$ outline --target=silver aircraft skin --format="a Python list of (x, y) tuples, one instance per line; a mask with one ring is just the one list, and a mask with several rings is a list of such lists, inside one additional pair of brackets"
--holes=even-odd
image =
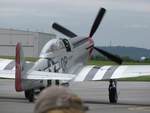
[[(43, 48), (39, 57), (39, 58), (32, 67), (30, 65), (29, 67), (25, 64), (24, 59), (22, 63), (23, 63), (22, 67), (26, 70), (28, 71), (24, 73), (31, 73), (28, 75), (28, 74), (26, 75), (22, 74), (22, 76), (30, 76), (32, 75), (33, 70), (38, 72), (53, 72), (59, 74), (57, 73), (61, 73), (57, 79), (56, 75), (54, 75), (55, 77), (54, 79), (52, 78), (48, 78), (48, 80), (64, 80), (67, 84), (69, 81), (73, 81), (73, 79), (85, 66), (90, 56), (90, 52), (92, 49), (93, 44), (94, 44), (92, 39), (90, 38), (79, 38), (79, 37), (76, 39), (53, 39), (48, 42), (47, 43)], [(25, 89), (44, 87), (43, 81), (40, 80), (32, 80), (32, 77), (31, 80), (23, 80), (23, 84), (22, 85), (24, 90)], [(40, 73), (44, 80), (45, 79), (44, 77), (50, 74), (46, 73), (43, 73), (45, 74)], [(68, 47), (66, 49), (64, 42), (62, 41), (66, 41)], [(66, 74), (68, 78), (63, 77), (62, 73)], [(18, 43), (17, 46), (21, 48), (21, 44)], [(19, 91), (23, 89), (15, 89)], [(37, 78), (38, 79), (35, 74), (35, 79)]]
[[(145, 76), (150, 76), (150, 65), (122, 65), (122, 59), (97, 47), (94, 46), (94, 42), (92, 38), (98, 27), (105, 13), (105, 9), (101, 8), (98, 13), (90, 31), (89, 36), (85, 37), (79, 37), (74, 33), (56, 23), (54, 23), (52, 27), (56, 30), (69, 37), (68, 39), (64, 38), (60, 38), (52, 39), (46, 43), (41, 52), (39, 58), (35, 63), (27, 62), (25, 60), (22, 47), (20, 43), (17, 43), (16, 48), (16, 58), (15, 62), (10, 60), (8, 61), (0, 60), (0, 78), (15, 78), (15, 87), (16, 91), (24, 91), (26, 97), (31, 103), (34, 99), (34, 95), (36, 88), (41, 90), (45, 87), (44, 81), (47, 81), (48, 85), (51, 85), (51, 80), (55, 80), (58, 85), (60, 81), (65, 81), (66, 83), (73, 82), (91, 81), (92, 80), (96, 81), (99, 80), (105, 80), (110, 82), (109, 87), (109, 99), (111, 103), (117, 103), (118, 98), (117, 91), (117, 79), (122, 78), (134, 77)], [(109, 65), (105, 66), (87, 65), (88, 58), (89, 60), (93, 49), (97, 50), (97, 51), (105, 56), (109, 59), (115, 62), (120, 65), (112, 65), (114, 66)], [(11, 66), (14, 65), (15, 67)], [(7, 62), (7, 66), (6, 63)]]

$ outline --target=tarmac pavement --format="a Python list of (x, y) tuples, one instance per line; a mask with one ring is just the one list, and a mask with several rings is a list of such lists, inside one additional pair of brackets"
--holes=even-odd
[[(118, 82), (118, 89), (119, 97), (118, 104), (109, 104), (108, 95), (108, 82), (84, 82), (80, 83), (73, 83), (70, 85), (70, 89), (75, 93), (79, 95), (84, 101), (87, 106), (88, 106), (90, 110), (86, 113), (150, 113), (150, 82)], [(24, 98), (24, 94), (23, 92), (19, 93), (15, 92), (14, 85), (14, 80), (12, 80), (0, 79), (0, 113), (33, 113), (34, 105), (34, 103), (30, 103)]]

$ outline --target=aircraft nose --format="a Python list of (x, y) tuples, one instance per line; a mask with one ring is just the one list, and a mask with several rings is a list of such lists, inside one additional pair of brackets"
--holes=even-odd
[(92, 38), (90, 38), (88, 39), (89, 45), (94, 45), (94, 42)]

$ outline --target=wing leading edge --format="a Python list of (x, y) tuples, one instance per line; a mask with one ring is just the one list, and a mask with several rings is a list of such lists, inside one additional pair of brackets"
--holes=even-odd
[(74, 81), (79, 81), (100, 80), (106, 80), (115, 79), (126, 78), (135, 77), (146, 76), (150, 76), (150, 65), (123, 65), (121, 66), (118, 65), (114, 66), (88, 66), (84, 67), (79, 73), (77, 77), (76, 77)]

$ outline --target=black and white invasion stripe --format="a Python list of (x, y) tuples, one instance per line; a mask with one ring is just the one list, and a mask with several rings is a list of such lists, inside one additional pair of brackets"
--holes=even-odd
[(111, 78), (114, 73), (118, 68), (120, 66), (115, 65), (117, 66), (101, 66), (103, 67), (97, 66), (87, 66), (82, 69), (80, 73), (79, 71), (79, 73), (75, 79), (75, 81), (82, 81), (97, 80), (107, 80), (111, 79)]

